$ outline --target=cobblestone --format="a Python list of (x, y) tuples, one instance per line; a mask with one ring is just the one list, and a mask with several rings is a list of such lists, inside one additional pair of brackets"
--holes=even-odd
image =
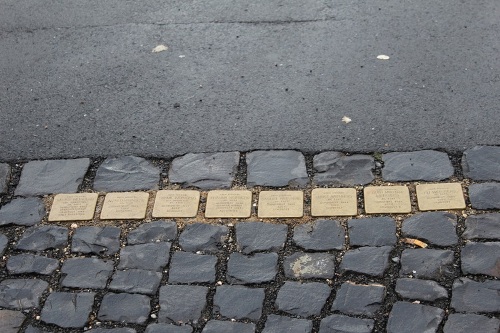
[(21, 312), (9, 310), (0, 310), (0, 332), (5, 333), (18, 333), (19, 329), (26, 318)]
[(405, 220), (402, 225), (402, 232), (405, 236), (410, 237), (417, 238), (438, 246), (451, 246), (458, 243), (458, 237), (456, 233), (457, 216), (453, 214), (445, 212), (427, 212), (425, 213), (417, 214)]
[(483, 274), (495, 277), (500, 279), (500, 242), (486, 242), (484, 243), (469, 243), (465, 245), (461, 252), (461, 257), (462, 271), (467, 274)]
[(41, 226), (37, 226), (28, 228), (23, 234), (21, 238), (18, 242), (16, 247), (18, 250), (22, 250), (41, 251), (54, 248), (61, 248), (66, 246), (68, 242), (68, 229), (63, 227), (55, 226), (48, 226), (45, 225)]
[(401, 261), (401, 266), (400, 275), (404, 276), (411, 275), (417, 278), (437, 279), (436, 280), (442, 279), (453, 274), (453, 270), (452, 268), (454, 256), (452, 250), (421, 249), (406, 249), (402, 252)]
[(451, 303), (451, 307), (460, 312), (473, 312), (494, 313), (500, 311), (500, 281), (494, 280), (488, 280), (484, 282), (478, 282), (465, 278), (457, 278), (453, 284)]
[(500, 209), (500, 183), (483, 183), (479, 184), (473, 184), (469, 186), (469, 195), (472, 207), (478, 209)]
[(198, 286), (167, 285), (161, 287), (159, 297), (160, 311), (158, 317), (159, 322), (172, 323), (198, 323), (199, 320), (206, 305), (206, 299), (208, 291), (208, 287)]
[(396, 302), (393, 307), (389, 316), (387, 327), (387, 333), (397, 333), (436, 332), (444, 316), (444, 311), (440, 308), (419, 304), (404, 302)]
[(462, 168), (465, 176), (474, 180), (484, 180), (486, 181), (491, 180), (500, 181), (500, 147), (488, 146), (477, 146), (467, 150), (463, 153), (462, 164)]
[(86, 331), (88, 333), (136, 333), (136, 330), (132, 328), (122, 327), (117, 328), (108, 329), (102, 328), (98, 328)]
[(0, 209), (0, 226), (11, 224), (25, 226), (32, 226), (41, 222), (46, 213), (46, 211), (42, 200), (38, 198), (15, 198)]
[(341, 263), (340, 268), (341, 271), (347, 271), (370, 275), (373, 276), (382, 276), (388, 267), (389, 263), (389, 257), (392, 247), (388, 246), (383, 246), (381, 247), (363, 247), (356, 249), (347, 251), (344, 256)]
[(251, 323), (247, 323), (231, 322), (226, 321), (210, 320), (205, 326), (202, 333), (222, 333), (220, 332), (229, 333), (255, 333), (255, 324)]
[(485, 214), (470, 216), (466, 219), (465, 223), (466, 229), (462, 236), (467, 239), (481, 239), (496, 240), (500, 240), (500, 213), (488, 213), (490, 214)]
[(309, 182), (304, 156), (300, 152), (291, 150), (284, 150), (282, 151), (275, 150), (271, 151), (257, 151), (251, 152), (246, 155), (247, 171), (247, 185), (250, 187), (259, 186), (282, 187), (280, 186), (301, 187), (305, 187)]
[(296, 226), (294, 229), (293, 240), (296, 245), (308, 250), (312, 250), (323, 251), (336, 249), (339, 250), (344, 247), (345, 239), (345, 232), (340, 222), (332, 220), (318, 220), (313, 222)]
[(384, 154), (382, 158), (384, 165), (382, 172), (382, 178), (386, 181), (415, 181), (419, 180), (430, 181), (434, 181), (443, 180), (451, 177), (454, 173), (454, 169), (448, 156), (446, 153), (429, 150), (421, 150), (423, 151), (405, 152), (396, 152)]
[(236, 230), (236, 239), (238, 250), (246, 254), (249, 254), (258, 251), (279, 251), (284, 245), (287, 235), (287, 225), (271, 224), (260, 222), (243, 222), (237, 224), (235, 228)]
[(149, 324), (144, 332), (145, 333), (192, 333), (193, 331), (192, 327), (188, 326), (189, 325), (181, 326), (177, 326), (169, 324)]
[(95, 294), (93, 293), (77, 293), (55, 292), (49, 295), (41, 312), (41, 320), (47, 323), (56, 325), (65, 328), (79, 328), (84, 326), (87, 321), (93, 305)]
[(0, 163), (0, 194), (5, 193), (6, 193), (8, 187), (8, 183), (10, 176), (10, 167), (8, 164), (4, 163)]
[(175, 252), (172, 257), (171, 267), (169, 274), (169, 283), (210, 283), (215, 281), (216, 271), (217, 257), (213, 255), (207, 255), (195, 254), (187, 252)]
[(228, 235), (228, 228), (225, 226), (219, 226), (200, 223), (194, 223), (187, 226), (186, 227), (181, 234), (179, 240), (179, 244), (183, 250), (192, 252), (203, 251), (209, 253), (214, 253), (220, 250)]
[(164, 242), (171, 241), (175, 239), (177, 235), (177, 226), (175, 222), (171, 221), (157, 221), (143, 224), (137, 228), (131, 231), (127, 236), (127, 244), (132, 245), (149, 243)]
[(444, 333), (466, 333), (470, 332), (493, 333), (497, 333), (500, 329), (500, 320), (493, 318), (489, 318), (485, 316), (473, 314), (463, 314), (453, 313), (455, 314), (450, 314), (444, 326)]
[(160, 242), (158, 243), (143, 244), (127, 246), (121, 249), (120, 254), (120, 261), (117, 269), (138, 269), (156, 271), (161, 271), (167, 264), (169, 259), (171, 244), (167, 242)]
[(274, 315), (270, 315), (267, 319), (265, 327), (262, 333), (281, 333), (285, 332), (290, 333), (310, 333), (313, 326), (312, 321), (304, 319), (291, 318), (283, 316)]
[(337, 292), (331, 310), (334, 311), (339, 311), (345, 314), (358, 315), (364, 315), (372, 318), (382, 305), (386, 289), (384, 286), (375, 284), (369, 285), (360, 285), (348, 282), (342, 284), (340, 288)]
[(48, 287), (48, 283), (45, 281), (37, 279), (7, 279), (0, 282), (0, 306), (9, 309), (14, 309), (39, 308), (39, 301), (42, 294)]
[(335, 256), (327, 253), (313, 253), (298, 252), (286, 257), (283, 262), (285, 277), (289, 278), (304, 279), (316, 278), (323, 279), (333, 278), (335, 271)]
[(401, 278), (397, 280), (395, 290), (401, 297), (409, 299), (413, 299), (425, 301), (434, 301), (441, 298), (447, 298), (448, 294), (447, 290), (436, 282), (431, 280), (426, 280), (407, 278)]
[(9, 241), (8, 237), (2, 234), (0, 234), (0, 256), (3, 256), (8, 245)]
[(111, 255), (117, 253), (120, 247), (120, 236), (121, 230), (117, 227), (108, 226), (104, 227), (85, 226), (76, 229), (72, 238), (72, 242), (71, 249), (73, 253), (100, 254)]
[(372, 333), (374, 326), (374, 321), (370, 319), (355, 318), (342, 315), (335, 314), (326, 317), (323, 319), (321, 321), (319, 333), (329, 333), (333, 332), (346, 333)]
[(76, 288), (88, 288), (101, 289), (105, 288), (107, 282), (113, 271), (113, 261), (107, 261), (95, 258), (72, 258), (63, 263), (61, 270), (62, 276), (61, 285), (65, 287)]
[(314, 183), (318, 185), (346, 185), (350, 186), (355, 185), (363, 185), (371, 183), (375, 178), (372, 171), (375, 167), (374, 158), (368, 155), (352, 155), (348, 156), (339, 152), (324, 152), (314, 156), (313, 162), (313, 166), (316, 172), (314, 179)]
[(287, 281), (279, 290), (276, 301), (276, 306), (278, 310), (286, 312), (290, 314), (305, 317), (313, 315), (320, 315), (321, 310), (330, 294), (331, 290), (326, 284), (315, 282), (304, 283)]
[(59, 265), (59, 260), (31, 254), (23, 254), (12, 256), (8, 259), (6, 267), (10, 274), (14, 274), (35, 273), (43, 275), (50, 275), (57, 269)]
[(223, 317), (231, 319), (248, 319), (256, 321), (259, 319), (262, 313), (263, 304), (265, 293), (264, 289), (260, 288), (250, 288), (242, 286), (236, 286), (225, 285), (217, 287), (214, 299), (214, 313), (219, 314)]
[(138, 293), (150, 295), (154, 295), (159, 287), (162, 276), (160, 272), (149, 271), (145, 270), (130, 269), (123, 271), (116, 271), (109, 286), (109, 290), (133, 293)]
[(251, 256), (244, 255), (240, 253), (232, 253), (228, 259), (227, 278), (228, 282), (234, 284), (242, 284), (263, 283), (273, 281), (278, 273), (278, 255), (275, 253), (257, 253)]
[(397, 242), (396, 231), (396, 224), (393, 219), (386, 217), (377, 217), (373, 218), (352, 219), (348, 221), (349, 241), (351, 246), (380, 246), (393, 245)]
[(150, 307), (150, 298), (143, 295), (120, 293), (119, 294), (113, 293), (107, 293), (103, 298), (98, 314), (98, 319), (105, 321), (112, 321), (130, 323), (143, 324), (148, 319), (151, 308)]

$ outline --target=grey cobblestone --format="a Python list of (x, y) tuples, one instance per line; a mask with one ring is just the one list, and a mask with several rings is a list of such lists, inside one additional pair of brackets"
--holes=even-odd
[(461, 252), (461, 257), (462, 271), (466, 274), (483, 274), (495, 277), (500, 279), (500, 242), (487, 242), (485, 243), (469, 243), (465, 245)]
[(107, 282), (113, 271), (113, 261), (107, 261), (95, 258), (72, 258), (65, 261), (61, 269), (62, 276), (61, 285), (65, 287), (76, 288), (88, 288), (101, 289), (105, 288)]
[(471, 203), (472, 207), (478, 209), (500, 209), (500, 183), (482, 183), (480, 184), (473, 184), (469, 186), (469, 196)]
[(71, 248), (72, 252), (99, 254), (111, 255), (118, 252), (120, 247), (120, 236), (121, 230), (117, 227), (108, 226), (104, 227), (86, 226), (76, 229), (72, 238), (72, 244)]
[(436, 282), (431, 280), (426, 280), (406, 278), (397, 279), (395, 290), (401, 297), (409, 299), (413, 299), (425, 301), (434, 301), (441, 298), (447, 298), (448, 294), (447, 290)]
[(444, 333), (467, 333), (471, 332), (492, 333), (498, 333), (500, 329), (500, 320), (493, 318), (489, 318), (485, 316), (473, 314), (461, 314), (455, 313), (449, 315), (448, 319), (444, 327)]
[(343, 315), (334, 314), (326, 317), (321, 320), (320, 326), (319, 333), (333, 333), (331, 332), (340, 333), (372, 333), (374, 326), (374, 321), (370, 319), (355, 318)]
[(314, 156), (313, 161), (313, 166), (316, 172), (314, 179), (314, 183), (318, 185), (345, 185), (349, 186), (356, 185), (363, 185), (371, 183), (374, 179), (374, 175), (372, 171), (375, 167), (374, 158), (368, 155), (352, 155), (348, 156), (339, 152), (324, 152)]
[(41, 312), (41, 320), (47, 323), (56, 325), (65, 328), (82, 328), (88, 320), (93, 305), (95, 294), (93, 293), (76, 293), (54, 292), (49, 295)]
[(159, 297), (160, 311), (158, 317), (159, 322), (172, 323), (197, 323), (199, 320), (206, 305), (206, 300), (208, 291), (208, 287), (198, 286), (167, 285), (161, 287)]
[(192, 333), (193, 331), (192, 327), (191, 327), (187, 325), (182, 326), (178, 326), (170, 324), (149, 324), (144, 332), (145, 333)]
[(311, 333), (313, 325), (311, 320), (292, 318), (288, 317), (275, 315), (268, 315), (265, 327), (262, 333), (281, 333), (285, 332), (290, 333)]
[(210, 320), (212, 321), (208, 321), (203, 330), (202, 333), (223, 333), (221, 332), (228, 333), (255, 333), (255, 324), (251, 323), (230, 322), (226, 321)]
[(107, 293), (103, 298), (98, 314), (98, 319), (105, 321), (112, 321), (130, 323), (143, 324), (148, 319), (151, 308), (150, 307), (150, 298), (143, 295), (120, 293), (121, 294)]
[(392, 247), (388, 246), (383, 246), (381, 247), (363, 247), (356, 249), (347, 251), (344, 256), (341, 263), (340, 268), (341, 271), (347, 271), (370, 275), (373, 276), (382, 276), (388, 267), (389, 263), (389, 257)]
[(474, 180), (486, 180), (484, 181), (493, 180), (500, 181), (500, 147), (488, 146), (477, 146), (465, 151), (462, 158), (462, 167), (465, 176)]
[(46, 213), (45, 207), (43, 201), (38, 198), (15, 198), (0, 209), (0, 226), (12, 224), (24, 226), (32, 226), (41, 222)]
[(248, 319), (256, 321), (261, 317), (265, 293), (264, 288), (251, 288), (240, 286), (223, 285), (218, 287), (217, 287), (214, 299), (214, 313), (219, 314), (223, 317), (231, 319)]
[(138, 293), (150, 295), (154, 295), (159, 287), (162, 276), (160, 272), (149, 271), (145, 270), (130, 269), (123, 271), (117, 270), (113, 276), (109, 288), (111, 290), (132, 293)]
[(243, 284), (262, 283), (269, 282), (274, 280), (278, 271), (278, 255), (275, 253), (257, 253), (251, 256), (244, 255), (240, 253), (232, 253), (229, 258), (227, 269), (227, 281), (233, 284)]
[(451, 307), (460, 312), (476, 312), (491, 313), (500, 312), (500, 281), (494, 280), (488, 280), (484, 282), (478, 282), (465, 278), (459, 278), (454, 281), (453, 285), (451, 303)]
[(86, 333), (136, 333), (136, 330), (132, 328), (122, 327), (118, 327), (120, 328), (105, 329), (107, 328), (98, 328), (86, 331)]
[(384, 154), (382, 158), (384, 165), (382, 172), (382, 176), (385, 181), (415, 181), (419, 180), (430, 181), (434, 181), (443, 180), (451, 177), (454, 173), (454, 169), (448, 156), (446, 153), (429, 150), (421, 150), (423, 151), (405, 152), (396, 152)]
[(453, 274), (452, 266), (453, 264), (453, 252), (449, 250), (421, 249), (406, 249), (402, 252), (401, 261), (401, 265), (400, 276), (411, 275), (417, 278), (440, 279), (444, 278)]
[(18, 311), (8, 310), (0, 310), (0, 332), (5, 333), (18, 333), (19, 329), (26, 318), (22, 313)]
[(318, 220), (310, 223), (298, 225), (294, 228), (293, 240), (296, 245), (305, 249), (306, 250), (312, 250), (323, 251), (336, 249), (339, 250), (343, 248), (345, 243), (345, 232), (340, 222), (332, 220)]
[(9, 241), (8, 237), (0, 233), (0, 256), (4, 256), (3, 255), (8, 246)]
[(287, 235), (287, 226), (280, 224), (272, 224), (261, 222), (243, 222), (236, 224), (236, 239), (238, 250), (246, 254), (249, 254), (258, 251), (279, 251), (284, 245)]
[(161, 271), (167, 264), (169, 259), (171, 244), (167, 242), (161, 242), (157, 243), (142, 244), (127, 246), (121, 249), (120, 254), (120, 261), (117, 269), (138, 269), (156, 271)]
[(171, 241), (175, 239), (177, 235), (177, 224), (172, 221), (157, 221), (155, 222), (145, 223), (130, 232), (127, 236), (127, 244), (132, 245), (150, 243)]
[(28, 228), (23, 234), (21, 238), (18, 242), (16, 247), (18, 250), (22, 250), (41, 251), (54, 248), (61, 248), (66, 246), (68, 242), (68, 229), (63, 227), (55, 226), (48, 226), (45, 225), (41, 226), (37, 226)]
[(392, 218), (386, 217), (375, 217), (373, 218), (369, 218), (353, 219), (348, 221), (349, 242), (351, 246), (382, 246), (393, 245), (397, 242), (396, 231), (396, 223)]
[(436, 332), (444, 316), (444, 310), (439, 308), (425, 305), (405, 302), (396, 302), (393, 307), (390, 313), (387, 325), (387, 333), (397, 333)]
[(327, 279), (333, 278), (335, 271), (335, 256), (327, 253), (313, 253), (297, 252), (285, 258), (283, 264), (285, 277), (289, 278), (306, 279), (312, 278)]
[(291, 150), (284, 150), (282, 151), (274, 150), (272, 151), (257, 151), (251, 152), (246, 155), (247, 171), (247, 186), (251, 187), (258, 186), (262, 186), (279, 187), (283, 186), (302, 187), (306, 186), (309, 182), (304, 156), (300, 152)]
[(465, 222), (466, 229), (462, 236), (467, 239), (479, 239), (500, 240), (500, 213), (490, 213), (488, 214), (474, 215), (467, 218)]
[(48, 283), (45, 281), (37, 279), (7, 279), (0, 282), (0, 306), (9, 309), (16, 309), (39, 308), (39, 301), (42, 294), (48, 287)]
[(59, 266), (59, 262), (57, 259), (49, 258), (43, 256), (39, 256), (31, 254), (20, 254), (18, 255), (12, 256), (8, 259), (6, 267), (10, 274), (14, 274), (35, 273), (45, 275), (49, 275), (53, 273)]
[(4, 163), (0, 163), (0, 194), (5, 193), (6, 193), (10, 176), (10, 167), (8, 164)]
[(213, 255), (201, 255), (187, 252), (175, 252), (172, 257), (171, 266), (170, 264), (169, 281), (171, 283), (210, 283), (215, 281), (216, 271), (217, 257)]
[(319, 315), (325, 303), (331, 292), (330, 287), (326, 284), (315, 282), (304, 283), (296, 282), (286, 281), (278, 292), (276, 303), (277, 309), (288, 313), (294, 315), (305, 317), (313, 315)]
[(339, 311), (346, 314), (355, 315), (364, 315), (369, 317), (373, 317), (383, 304), (386, 288), (381, 285), (361, 285), (348, 282), (342, 284), (340, 288), (337, 292), (331, 310), (334, 311)]
[(179, 238), (179, 244), (184, 251), (192, 252), (203, 251), (209, 253), (214, 253), (220, 250), (228, 235), (228, 228), (224, 226), (213, 225), (201, 223), (194, 223), (186, 226)]
[(453, 214), (445, 212), (427, 212), (425, 213), (417, 214), (405, 220), (402, 225), (402, 233), (406, 236), (420, 239), (435, 245), (442, 246), (451, 246), (458, 243), (458, 237), (456, 233), (457, 216)]

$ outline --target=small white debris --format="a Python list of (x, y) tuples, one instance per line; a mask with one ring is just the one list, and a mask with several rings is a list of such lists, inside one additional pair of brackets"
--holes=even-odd
[(168, 50), (168, 47), (165, 45), (161, 44), (159, 45), (154, 48), (153, 48), (152, 52), (155, 53), (156, 53)]
[(185, 58), (185, 55), (179, 55), (179, 58)]
[(389, 60), (390, 58), (389, 56), (385, 55), (379, 55), (378, 54), (377, 59), (382, 60)]
[(415, 274), (418, 272), (414, 270), (413, 269), (412, 273)]
[(152, 313), (150, 317), (153, 319), (156, 319), (157, 317), (157, 315), (153, 313), (153, 315)]
[(219, 286), (220, 286), (224, 283), (222, 281), (218, 281), (216, 284)]
[(40, 320), (40, 316), (38, 314), (35, 318), (36, 320)]
[(342, 119), (342, 123), (343, 122), (347, 124), (351, 122), (352, 120), (352, 119), (346, 116), (345, 115)]
[(79, 226), (75, 223), (72, 223), (70, 227), (72, 228), (70, 229), (75, 229)]

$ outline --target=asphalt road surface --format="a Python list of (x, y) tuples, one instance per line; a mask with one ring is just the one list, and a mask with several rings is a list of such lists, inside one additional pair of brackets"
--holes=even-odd
[[(456, 151), (479, 144), (500, 145), (500, 0), (423, 0), (415, 1), (385, 0), (301, 1), (238, 0), (226, 1), (174, 0), (170, 1), (78, 0), (0, 0), (0, 160), (119, 155), (128, 154), (169, 157), (195, 152), (290, 148), (314, 152), (325, 150), (365, 151), (402, 151), (429, 148)], [(152, 49), (162, 44), (169, 48), (153, 54)], [(376, 59), (380, 55), (390, 56), (388, 60)], [(353, 121), (342, 123), (344, 115)]]

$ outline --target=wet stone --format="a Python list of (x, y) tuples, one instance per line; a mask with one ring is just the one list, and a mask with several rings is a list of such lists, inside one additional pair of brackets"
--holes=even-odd
[(170, 265), (169, 280), (170, 283), (206, 283), (215, 282), (217, 258), (215, 255), (207, 255), (195, 254), (187, 252), (175, 252), (172, 257), (172, 260)]
[(118, 269), (124, 270), (125, 269), (138, 269), (156, 271), (161, 271), (167, 264), (169, 259), (171, 244), (166, 242), (154, 243), (126, 246), (120, 250), (120, 259)]
[(144, 332), (145, 333), (192, 333), (193, 331), (192, 327), (188, 325), (182, 326), (178, 326), (170, 324), (151, 324), (149, 325), (148, 325)]
[(112, 321), (129, 323), (142, 324), (148, 319), (150, 311), (150, 298), (144, 295), (120, 293), (121, 294), (107, 293), (103, 298), (98, 314), (98, 319), (104, 321)]
[(43, 292), (48, 288), (48, 283), (42, 280), (36, 279), (6, 279), (0, 283), (0, 307), (12, 309), (18, 309), (39, 308), (39, 300)]
[(468, 274), (482, 274), (500, 278), (500, 242), (486, 242), (484, 243), (467, 243), (461, 251), (461, 265), (463, 273)]
[(449, 246), (457, 244), (458, 240), (458, 237), (456, 233), (457, 216), (453, 214), (445, 212), (427, 212), (425, 213), (417, 214), (407, 219), (403, 222), (402, 229), (403, 234), (408, 237), (417, 238), (435, 245), (442, 246)]
[(233, 253), (229, 256), (227, 271), (227, 279), (230, 284), (241, 284), (262, 283), (269, 282), (274, 280), (278, 271), (278, 255), (275, 253), (258, 253), (251, 256), (244, 255), (240, 253)]
[(221, 332), (228, 333), (255, 333), (255, 324), (251, 323), (244, 323), (224, 321), (212, 320), (207, 322), (207, 323), (201, 333), (223, 333)]
[(474, 215), (470, 216), (466, 219), (465, 224), (466, 229), (462, 236), (467, 239), (479, 239), (500, 240), (500, 213), (487, 213), (489, 214)]
[(0, 310), (0, 332), (5, 333), (18, 333), (19, 330), (26, 317), (21, 312), (9, 310)]
[(469, 186), (469, 196), (471, 203), (472, 207), (478, 209), (500, 209), (500, 183), (482, 183), (480, 184), (473, 184)]
[(354, 250), (350, 250), (345, 253), (340, 266), (340, 271), (349, 271), (374, 276), (382, 276), (387, 268), (389, 263), (389, 257), (392, 247), (388, 246), (383, 246), (381, 247), (362, 247)]
[(345, 236), (345, 232), (340, 222), (332, 220), (318, 220), (310, 223), (298, 225), (294, 229), (293, 240), (296, 245), (308, 250), (315, 250), (319, 251), (324, 250), (334, 250), (332, 249), (341, 250), (344, 246)]
[(248, 319), (256, 321), (261, 317), (265, 293), (263, 288), (250, 288), (239, 286), (222, 285), (222, 286), (217, 287), (214, 299), (214, 312), (219, 314), (223, 317), (233, 319)]
[(158, 189), (160, 174), (160, 170), (150, 162), (143, 158), (134, 156), (126, 156), (115, 158), (108, 158), (101, 164), (97, 170), (93, 186), (94, 190), (106, 192), (117, 191), (128, 191), (143, 190)]
[(12, 256), (8, 259), (7, 264), (7, 269), (10, 274), (14, 274), (35, 273), (45, 275), (49, 275), (53, 273), (59, 266), (59, 262), (57, 259), (49, 258), (43, 256), (39, 256), (31, 254), (21, 254)]
[(0, 256), (3, 256), (4, 253), (7, 248), (9, 241), (8, 237), (3, 234), (0, 233)]
[(21, 239), (17, 243), (16, 249), (21, 250), (41, 251), (53, 248), (61, 248), (66, 246), (68, 242), (68, 229), (63, 227), (55, 226), (36, 226), (27, 229), (23, 234)]
[(300, 152), (291, 150), (272, 150), (270, 151), (257, 151), (251, 152), (246, 154), (247, 172), (247, 186), (251, 187), (258, 186), (262, 186), (279, 187), (283, 186), (302, 187), (306, 186), (309, 182), (304, 156)]
[(335, 271), (335, 257), (333, 254), (325, 253), (311, 253), (297, 252), (289, 256), (285, 257), (283, 264), (285, 276), (288, 278), (307, 279), (312, 278), (320, 278), (324, 279), (333, 278)]
[(448, 319), (445, 324), (443, 332), (446, 333), (468, 333), (472, 332), (491, 333), (498, 333), (500, 330), (500, 320), (495, 318), (489, 318), (485, 316), (473, 314), (461, 314), (455, 313), (449, 315)]
[(306, 317), (313, 315), (319, 315), (325, 303), (331, 292), (330, 287), (326, 284), (315, 282), (305, 283), (286, 281), (279, 291), (276, 300), (276, 309), (295, 315)]
[(61, 269), (62, 278), (61, 283), (62, 287), (79, 288), (87, 288), (102, 289), (106, 287), (106, 284), (113, 271), (113, 261), (107, 261), (95, 258), (71, 258), (65, 261)]
[(158, 317), (158, 322), (171, 323), (197, 323), (199, 320), (206, 305), (206, 299), (208, 291), (208, 287), (196, 286), (167, 285), (161, 287), (159, 297), (160, 311)]
[(9, 178), (10, 178), (10, 167), (8, 164), (4, 163), (0, 163), (0, 194), (8, 192), (7, 191)]
[(381, 285), (360, 285), (347, 282), (348, 283), (343, 283), (337, 293), (331, 309), (333, 311), (339, 311), (346, 314), (357, 315), (365, 315), (372, 318), (382, 305), (385, 293), (385, 287)]
[(444, 311), (439, 308), (430, 306), (399, 301), (394, 304), (389, 316), (387, 327), (387, 333), (393, 333), (436, 332), (444, 316)]
[(118, 327), (120, 328), (113, 328), (111, 329), (101, 328), (92, 329), (84, 332), (88, 333), (136, 333), (136, 330), (132, 328), (122, 327)]
[(290, 333), (310, 333), (312, 329), (312, 321), (303, 319), (291, 318), (283, 316), (273, 315), (269, 315), (266, 322), (265, 327), (262, 333), (281, 333), (285, 332)]
[(15, 198), (0, 209), (0, 226), (12, 224), (26, 226), (32, 226), (41, 222), (46, 213), (44, 204), (42, 200), (38, 198)]
[(60, 327), (67, 328), (80, 328), (84, 326), (88, 319), (94, 302), (95, 293), (78, 293), (56, 292), (52, 292), (48, 297), (41, 312), (41, 320), (46, 323), (50, 324), (54, 324)]
[(452, 291), (451, 307), (460, 312), (478, 312), (491, 313), (500, 312), (500, 281), (488, 280), (484, 282), (476, 282), (467, 278), (459, 278), (454, 281)]
[(452, 266), (454, 257), (453, 251), (447, 250), (423, 249), (406, 249), (402, 251), (401, 262), (401, 266), (400, 275), (411, 275), (417, 278), (425, 278), (438, 280), (453, 275), (453, 270)]
[(209, 253), (213, 253), (219, 251), (226, 239), (228, 235), (228, 228), (225, 226), (212, 225), (204, 223), (192, 223), (194, 224), (187, 225), (179, 237), (179, 244), (183, 250), (192, 252), (203, 251)]
[(286, 225), (280, 224), (273, 224), (261, 222), (241, 222), (235, 225), (236, 233), (236, 241), (238, 250), (246, 254), (258, 251), (279, 251), (285, 244), (288, 228)]
[(24, 165), (19, 184), (16, 189), (15, 195), (22, 196), (38, 196), (55, 193), (76, 193), (80, 184), (81, 184), (91, 161), (87, 158), (80, 158), (82, 159), (62, 160), (31, 161)]
[(76, 229), (73, 235), (71, 250), (74, 253), (86, 253), (110, 255), (117, 253), (120, 247), (120, 236), (121, 230), (117, 227), (108, 226), (104, 227), (85, 226)]
[(436, 282), (431, 280), (426, 280), (406, 278), (397, 279), (395, 291), (403, 298), (420, 300), (425, 301), (434, 301), (441, 298), (447, 298), (448, 294), (447, 290)]
[(155, 294), (160, 284), (163, 273), (143, 270), (130, 269), (130, 270), (123, 271), (117, 270), (113, 276), (112, 280), (109, 286), (110, 290), (132, 293), (136, 293), (152, 295)]
[(314, 156), (313, 161), (313, 167), (316, 172), (314, 178), (314, 183), (318, 185), (331, 185), (329, 184), (353, 186), (354, 185), (364, 185), (370, 183), (375, 179), (372, 171), (375, 167), (374, 158), (368, 155), (355, 155), (347, 156), (339, 152), (325, 152)]
[(466, 150), (463, 155), (462, 160), (462, 167), (465, 176), (474, 180), (493, 180), (500, 181), (500, 147), (490, 146), (476, 146), (476, 147)]
[(237, 173), (240, 156), (239, 152), (226, 152), (224, 153), (211, 153), (187, 154), (181, 157), (174, 159), (169, 170), (169, 179), (170, 183), (179, 183), (184, 187), (194, 186), (203, 189), (230, 189)]
[(321, 320), (320, 326), (319, 333), (333, 333), (331, 332), (340, 333), (371, 333), (373, 329), (374, 325), (374, 321), (371, 319), (363, 319), (334, 314), (327, 317)]
[(373, 218), (369, 218), (353, 219), (348, 221), (349, 241), (351, 246), (380, 246), (393, 245), (397, 242), (396, 229), (396, 223), (392, 218), (386, 217), (375, 217)]
[(454, 169), (448, 156), (446, 153), (429, 150), (421, 150), (423, 151), (405, 152), (396, 152), (383, 154), (382, 158), (384, 165), (382, 172), (382, 177), (384, 181), (415, 181), (419, 180), (430, 181), (436, 181), (450, 178), (454, 173)]
[(127, 238), (127, 243), (130, 245), (150, 243), (171, 241), (175, 239), (177, 235), (177, 224), (172, 221), (155, 221), (157, 222), (146, 223), (142, 224), (137, 228), (129, 232)]

